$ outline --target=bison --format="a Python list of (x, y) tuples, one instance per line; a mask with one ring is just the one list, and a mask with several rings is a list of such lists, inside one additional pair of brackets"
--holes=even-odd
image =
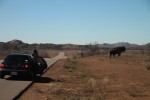
[(111, 49), (109, 53), (110, 53), (110, 59), (112, 54), (115, 58), (115, 54), (118, 54), (119, 57), (123, 51), (124, 53), (126, 50), (125, 46), (120, 46), (122, 47), (116, 47)]

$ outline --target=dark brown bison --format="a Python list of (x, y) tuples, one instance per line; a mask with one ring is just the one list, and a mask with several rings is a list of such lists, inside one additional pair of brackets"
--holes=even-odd
[(119, 57), (123, 51), (124, 53), (126, 50), (125, 46), (120, 46), (122, 47), (116, 47), (112, 49), (111, 49), (109, 53), (110, 53), (110, 58), (112, 54), (115, 58), (115, 54), (118, 54)]

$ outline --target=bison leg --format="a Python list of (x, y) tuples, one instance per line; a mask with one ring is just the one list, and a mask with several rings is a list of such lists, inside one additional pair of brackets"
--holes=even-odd
[(121, 52), (119, 52), (118, 55), (119, 57), (121, 54)]
[(110, 57), (111, 59), (111, 55), (112, 55), (110, 52)]
[(113, 57), (115, 57), (115, 53), (113, 53)]

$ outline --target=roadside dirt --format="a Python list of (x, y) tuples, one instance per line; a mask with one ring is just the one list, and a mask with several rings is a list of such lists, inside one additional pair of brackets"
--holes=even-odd
[(122, 57), (111, 58), (111, 59), (105, 56), (92, 56), (94, 57), (89, 57), (83, 58), (76, 60), (60, 60), (56, 63), (40, 78), (18, 99), (21, 100), (150, 100), (150, 71), (146, 69), (146, 65), (145, 61), (141, 58), (126, 57), (120, 56)]

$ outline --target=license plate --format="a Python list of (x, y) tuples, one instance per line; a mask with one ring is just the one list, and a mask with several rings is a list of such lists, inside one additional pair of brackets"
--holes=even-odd
[(9, 74), (13, 75), (17, 75), (17, 72), (12, 72)]

